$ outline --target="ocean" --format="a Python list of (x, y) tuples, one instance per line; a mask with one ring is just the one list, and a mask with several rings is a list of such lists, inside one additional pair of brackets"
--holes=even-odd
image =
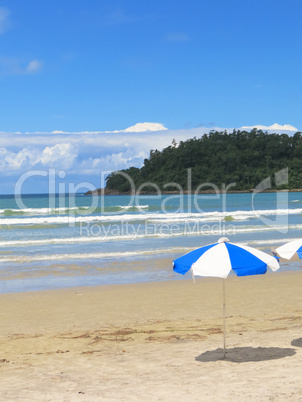
[[(66, 194), (52, 195), (44, 194), (26, 195), (16, 198), (12, 195), (0, 195), (0, 293), (31, 291), (76, 286), (87, 286), (183, 279), (181, 275), (173, 273), (172, 262), (177, 257), (198, 247), (215, 242), (221, 237), (228, 237), (230, 241), (249, 245), (268, 252), (289, 240), (301, 237), (302, 221), (302, 192), (280, 192), (276, 193), (205, 194), (199, 195), (99, 196), (79, 194)], [(299, 262), (282, 264), (282, 270), (300, 269)], [(191, 277), (189, 272), (185, 279)]]

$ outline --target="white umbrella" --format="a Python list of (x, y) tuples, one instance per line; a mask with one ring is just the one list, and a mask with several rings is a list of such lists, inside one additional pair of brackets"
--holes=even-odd
[[(173, 271), (183, 274), (190, 270), (194, 276), (214, 277), (227, 278), (232, 269), (238, 276), (256, 275), (259, 274), (265, 274), (269, 266), (274, 272), (279, 268), (279, 264), (275, 257), (251, 247), (230, 243), (228, 239), (224, 237), (219, 239), (217, 243), (211, 244), (192, 251), (180, 257), (173, 262)], [(224, 337), (223, 350), (224, 357), (226, 356), (225, 333), (225, 284), (223, 280), (223, 333)]]
[(279, 247), (275, 250), (273, 250), (273, 254), (275, 251), (279, 257), (289, 260), (293, 258), (294, 256), (298, 256), (300, 260), (301, 258), (302, 260), (302, 239), (297, 239), (299, 240), (294, 240), (287, 243)]

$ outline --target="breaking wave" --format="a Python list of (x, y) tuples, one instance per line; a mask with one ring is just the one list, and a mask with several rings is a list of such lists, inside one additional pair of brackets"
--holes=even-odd
[(55, 208), (51, 207), (47, 208), (36, 208), (14, 209), (0, 209), (0, 215), (7, 216), (7, 217), (14, 216), (28, 216), (43, 215), (47, 216), (52, 215), (69, 215), (73, 216), (80, 215), (85, 215), (93, 213), (95, 214), (112, 213), (118, 213), (127, 211), (130, 212), (136, 212), (145, 211), (149, 209), (149, 205), (129, 205), (125, 206), (119, 205), (118, 206), (98, 207), (89, 206), (71, 207), (63, 207)]
[(302, 213), (302, 208), (298, 208), (294, 209), (279, 209), (275, 210), (271, 209), (267, 210), (250, 210), (246, 211), (242, 210), (221, 212), (217, 211), (213, 212), (187, 213), (141, 213), (132, 214), (126, 213), (120, 215), (116, 214), (75, 216), (74, 214), (60, 216), (24, 217), (10, 217), (0, 218), (0, 225), (37, 225), (56, 224), (61, 225), (83, 223), (90, 223), (94, 222), (99, 223), (126, 222), (136, 222), (163, 223), (167, 224), (172, 223), (177, 223), (194, 222), (198, 221), (203, 222), (228, 221), (239, 220), (256, 219), (267, 216), (291, 215), (300, 214)]
[[(274, 232), (278, 231), (282, 233), (287, 232), (289, 228), (292, 230), (302, 230), (302, 224), (286, 225), (277, 225), (267, 226), (261, 225), (231, 226), (224, 225), (215, 225), (212, 227), (208, 225), (191, 225), (179, 226), (178, 231), (174, 226), (172, 231), (169, 227), (164, 228), (151, 225), (147, 227), (141, 226), (121, 226), (119, 230), (114, 226), (113, 228), (107, 227), (100, 227), (98, 232), (86, 236), (82, 235), (75, 237), (49, 238), (22, 240), (6, 240), (0, 241), (0, 247), (7, 247), (11, 248), (65, 244), (80, 244), (97, 243), (117, 241), (128, 241), (142, 239), (162, 238), (165, 239), (180, 237), (213, 235), (218, 236), (224, 236), (228, 233), (233, 235), (264, 232)], [(255, 240), (252, 244), (269, 244), (268, 240), (261, 240), (257, 243)], [(276, 238), (276, 242), (280, 241)], [(275, 242), (275, 240), (270, 241)]]

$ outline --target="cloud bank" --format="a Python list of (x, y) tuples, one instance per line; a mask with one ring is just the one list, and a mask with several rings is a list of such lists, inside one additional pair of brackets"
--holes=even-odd
[(297, 132), (298, 130), (298, 129), (291, 125), (286, 124), (282, 126), (277, 123), (272, 124), (274, 125), (268, 126), (261, 125), (249, 126), (244, 126), (240, 128), (242, 129), (249, 130), (255, 128), (260, 129), (258, 130), (266, 131), (283, 132)]
[[(32, 170), (54, 169), (58, 172), (63, 170), (66, 174), (66, 182), (71, 176), (79, 181), (89, 181), (98, 187), (104, 184), (99, 182), (101, 173), (128, 168), (129, 166), (142, 167), (145, 158), (148, 158), (151, 149), (162, 149), (170, 145), (174, 139), (178, 142), (186, 140), (195, 136), (198, 138), (212, 130), (233, 132), (233, 128), (226, 129), (217, 127), (213, 128), (200, 127), (191, 129), (170, 130), (160, 123), (139, 123), (124, 130), (119, 130), (108, 132), (101, 131), (89, 132), (65, 132), (58, 130), (48, 133), (43, 132), (33, 133), (10, 133), (0, 132), (0, 177), (2, 177), (3, 188), (2, 192), (8, 192), (13, 193), (13, 189), (5, 189), (5, 183), (14, 181), (23, 174)], [(256, 127), (266, 131), (293, 134), (298, 131), (294, 126), (273, 124), (272, 126), (248, 126), (239, 128), (249, 130)]]

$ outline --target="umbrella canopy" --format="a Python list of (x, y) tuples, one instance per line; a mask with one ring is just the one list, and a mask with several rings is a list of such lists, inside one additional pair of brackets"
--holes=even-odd
[(236, 244), (230, 243), (228, 238), (223, 237), (216, 243), (202, 247), (192, 251), (173, 261), (173, 270), (183, 275), (191, 269), (193, 276), (216, 277), (223, 278), (223, 356), (226, 357), (225, 328), (225, 279), (232, 270), (239, 276), (255, 275), (260, 274), (265, 274), (269, 266), (274, 272), (279, 268), (279, 264), (276, 258), (263, 252), (253, 248)]
[(268, 266), (275, 272), (279, 267), (279, 263), (274, 257), (254, 248), (236, 244), (230, 243), (227, 238), (220, 238), (217, 243), (211, 244), (192, 251), (177, 259), (173, 263), (173, 271), (184, 274), (191, 269), (194, 276), (217, 277), (226, 278), (232, 270), (239, 276), (255, 275), (260, 274), (265, 274)]
[(301, 259), (302, 259), (302, 239), (298, 239), (298, 240), (291, 241), (279, 247), (275, 250), (272, 252), (275, 252), (282, 258), (290, 260), (291, 259), (296, 255)]

